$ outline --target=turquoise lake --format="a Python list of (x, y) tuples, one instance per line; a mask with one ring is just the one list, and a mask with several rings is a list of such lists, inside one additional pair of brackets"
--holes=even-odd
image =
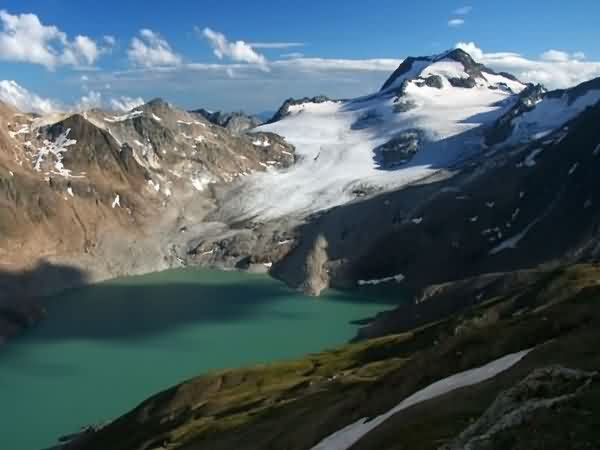
[(48, 318), (21, 337), (0, 348), (0, 450), (41, 450), (55, 444), (60, 436), (78, 431), (83, 426), (115, 418), (131, 409), (148, 397), (166, 388), (211, 369), (243, 366), (292, 358), (345, 343), (355, 335), (357, 328), (352, 322), (393, 307), (395, 299), (386, 298), (368, 290), (350, 293), (329, 290), (318, 298), (305, 297), (266, 275), (186, 269), (116, 280), (65, 293), (48, 299)]

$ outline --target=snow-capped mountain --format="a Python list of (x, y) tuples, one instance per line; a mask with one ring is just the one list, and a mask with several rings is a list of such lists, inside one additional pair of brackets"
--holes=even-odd
[[(0, 246), (0, 271), (25, 273), (30, 275), (10, 278), (0, 292), (0, 312), (15, 307), (14, 299), (68, 285), (125, 275), (154, 271), (181, 265), (185, 256), (188, 232), (193, 235), (195, 227), (201, 227), (206, 213), (215, 207), (213, 189), (226, 186), (238, 178), (276, 166), (286, 167), (294, 162), (293, 148), (278, 136), (263, 132), (239, 136), (196, 115), (179, 110), (161, 100), (155, 100), (123, 114), (94, 110), (78, 114), (53, 113), (41, 116), (23, 113), (0, 103), (0, 229), (4, 230)], [(64, 268), (65, 276), (46, 270), (43, 260)], [(15, 328), (5, 323), (0, 313), (0, 336)], [(85, 275), (71, 276), (75, 267), (84, 269)]]
[[(179, 111), (163, 101), (154, 101), (119, 116), (97, 110), (68, 117), (56, 114), (37, 118), (0, 106), (0, 229), (9, 232), (0, 254), (25, 266), (41, 253), (86, 269), (93, 281), (101, 268), (109, 276), (190, 264), (269, 271), (290, 285), (315, 295), (325, 288), (401, 283), (422, 295), (378, 316), (361, 330), (358, 339), (378, 338), (286, 363), (228, 371), (193, 379), (147, 400), (127, 415), (99, 427), (90, 427), (57, 448), (68, 450), (152, 448), (165, 445), (175, 448), (419, 448), (497, 448), (509, 442), (522, 443), (521, 448), (567, 446), (574, 441), (587, 448), (594, 436), (565, 434), (563, 429), (594, 428), (597, 383), (598, 293), (600, 246), (600, 78), (560, 92), (524, 84), (508, 74), (493, 72), (459, 49), (434, 56), (406, 59), (376, 94), (349, 100), (332, 100), (324, 96), (286, 101), (269, 123), (238, 136), (198, 115)], [(0, 334), (36, 315), (21, 305), (3, 304), (0, 295)], [(27, 272), (28, 288), (46, 274)], [(531, 433), (530, 423), (542, 424), (543, 433)], [(65, 284), (63, 270), (51, 274)]]
[(380, 92), (370, 96), (344, 101), (334, 101), (324, 97), (296, 101), (288, 100), (270, 123), (257, 129), (281, 135), (297, 149), (298, 162), (287, 171), (270, 172), (250, 179), (231, 193), (229, 209), (234, 213), (242, 211), (243, 217), (259, 217), (264, 220), (294, 214), (305, 215), (343, 204), (368, 194), (389, 190), (424, 180), (486, 150), (485, 133), (500, 118), (514, 107), (526, 85), (506, 74), (498, 74), (476, 63), (461, 49), (435, 57), (407, 59), (384, 85)]
[[(203, 115), (182, 111), (159, 99), (120, 114), (96, 110), (73, 115), (58, 113), (35, 116), (3, 107), (0, 140), (1, 222), (9, 237), (1, 243), (5, 267), (30, 270), (42, 255), (51, 261), (86, 268), (90, 280), (191, 264), (268, 270), (291, 285), (315, 294), (328, 286), (354, 286), (360, 282), (405, 282), (416, 286), (443, 281), (477, 271), (540, 263), (574, 249), (572, 240), (549, 251), (530, 252), (511, 258), (552, 216), (548, 206), (563, 207), (564, 200), (537, 186), (565, 189), (595, 162), (598, 142), (585, 119), (600, 98), (597, 79), (568, 90), (548, 92), (540, 86), (525, 85), (507, 73), (497, 73), (476, 62), (460, 49), (434, 56), (406, 59), (375, 94), (350, 100), (332, 100), (324, 96), (286, 101), (269, 123), (240, 134), (210, 122)], [(581, 232), (595, 220), (591, 178), (580, 196), (586, 215)], [(425, 256), (435, 251), (443, 256), (437, 265)], [(589, 241), (577, 243), (593, 254)], [(568, 149), (577, 142), (577, 151)]]

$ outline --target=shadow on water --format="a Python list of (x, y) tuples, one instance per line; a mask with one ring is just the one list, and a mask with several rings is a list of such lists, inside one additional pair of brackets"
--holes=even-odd
[(136, 340), (154, 336), (181, 327), (200, 324), (225, 324), (260, 319), (310, 320), (311, 314), (307, 311), (297, 308), (277, 308), (276, 303), (298, 296), (300, 301), (357, 303), (397, 304), (396, 296), (382, 296), (362, 290), (358, 292), (327, 291), (322, 298), (305, 297), (268, 276), (235, 272), (227, 273), (188, 269), (184, 271), (172, 271), (141, 277), (133, 277), (106, 283), (72, 289), (56, 295), (39, 299), (48, 311), (47, 316), (33, 331), (26, 334), (29, 340), (60, 340), (79, 339), (111, 341), (116, 340)]
[(17, 271), (12, 272), (0, 269), (0, 336), (14, 333), (15, 329), (23, 328), (40, 319), (43, 315), (39, 300), (39, 295), (48, 295), (70, 287), (82, 286), (88, 282), (88, 277), (84, 272), (71, 266), (54, 264), (41, 260), (36, 266), (29, 270)]

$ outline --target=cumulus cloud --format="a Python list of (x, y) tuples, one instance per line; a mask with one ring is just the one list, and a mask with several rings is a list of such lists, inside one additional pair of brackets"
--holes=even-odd
[(155, 67), (176, 66), (181, 64), (182, 60), (181, 56), (174, 52), (169, 43), (157, 33), (148, 29), (142, 29), (139, 33), (139, 37), (134, 37), (131, 42), (128, 52), (128, 56), (131, 63), (137, 66), (150, 67)]
[(116, 45), (117, 41), (115, 37), (111, 35), (107, 35), (103, 36), (103, 38), (104, 42), (110, 47), (114, 47)]
[(100, 92), (94, 91), (89, 91), (86, 95), (82, 96), (78, 103), (76, 104), (75, 109), (79, 111), (85, 111), (96, 108), (102, 108), (103, 104), (102, 95)]
[(465, 24), (465, 20), (461, 18), (453, 18), (448, 21), (448, 26), (451, 27), (459, 27)]
[(134, 98), (125, 96), (117, 97), (105, 96), (99, 91), (90, 90), (79, 99), (72, 104), (68, 105), (57, 100), (40, 96), (32, 92), (20, 85), (15, 81), (5, 80), (0, 80), (0, 101), (12, 106), (23, 112), (30, 112), (42, 114), (46, 114), (57, 111), (70, 112), (81, 112), (96, 108), (121, 112), (126, 112), (145, 103), (144, 99), (140, 97)]
[(41, 97), (31, 92), (14, 81), (6, 80), (0, 80), (0, 101), (12, 106), (23, 112), (46, 113), (60, 109), (60, 105), (56, 102), (50, 99)]
[(108, 102), (108, 106), (113, 110), (121, 112), (126, 112), (139, 106), (143, 105), (145, 102), (143, 98), (139, 97), (135, 98), (124, 96), (117, 98), (113, 98)]
[(258, 53), (253, 49), (252, 45), (241, 40), (233, 42), (229, 41), (224, 34), (213, 30), (209, 28), (204, 28), (201, 33), (209, 42), (213, 49), (213, 52), (218, 59), (228, 58), (236, 62), (242, 62), (259, 66), (266, 70), (267, 68), (267, 60), (264, 55)]
[(581, 60), (585, 59), (585, 54), (582, 52), (578, 52), (570, 53), (559, 50), (551, 49), (543, 53), (540, 57), (543, 61), (557, 62), (568, 62), (572, 60)]
[(102, 51), (94, 40), (84, 35), (79, 35), (70, 40), (66, 34), (55, 26), (43, 24), (35, 14), (27, 14), (13, 15), (4, 10), (0, 10), (0, 59), (7, 61), (23, 62), (43, 65), (49, 69), (53, 69), (61, 65), (82, 66), (91, 65), (95, 63)]
[(473, 42), (460, 42), (456, 44), (456, 48), (460, 48), (471, 54), (474, 59), (498, 71), (505, 71), (513, 74), (525, 82), (540, 83), (551, 89), (571, 87), (587, 80), (600, 76), (600, 61), (590, 61), (584, 60), (585, 56), (580, 52), (572, 53), (556, 50), (549, 50), (545, 52), (537, 59), (531, 59), (514, 52), (504, 52), (486, 53)]

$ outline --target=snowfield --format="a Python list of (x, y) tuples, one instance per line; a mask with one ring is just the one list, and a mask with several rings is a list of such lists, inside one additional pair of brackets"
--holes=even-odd
[(344, 450), (349, 448), (368, 433), (376, 428), (388, 419), (399, 412), (415, 405), (461, 388), (477, 384), (494, 377), (500, 373), (506, 371), (524, 358), (533, 348), (516, 353), (507, 355), (484, 366), (456, 374), (436, 382), (417, 392), (405, 399), (392, 409), (385, 413), (372, 419), (364, 418), (340, 430), (321, 441), (311, 450)]
[[(426, 75), (440, 75), (444, 81), (441, 89), (424, 85), (421, 79), (408, 80), (404, 95), (398, 97), (388, 89), (382, 93), (349, 101), (299, 104), (289, 107), (289, 115), (277, 122), (260, 127), (255, 130), (279, 134), (296, 147), (297, 163), (289, 169), (251, 175), (225, 196), (224, 205), (226, 213), (242, 218), (274, 219), (291, 214), (303, 216), (349, 202), (365, 192), (372, 193), (401, 187), (423, 179), (466, 158), (482, 151), (483, 127), (491, 124), (513, 104), (517, 96), (499, 83), (511, 85), (519, 91), (525, 86), (501, 76), (495, 76), (493, 82), (482, 78), (477, 79), (477, 86), (471, 89), (452, 86), (446, 77), (466, 77), (461, 64), (443, 60), (438, 62), (418, 61), (413, 65), (410, 75), (418, 69)], [(397, 136), (401, 131), (420, 129), (424, 136), (421, 148), (412, 160), (394, 170), (382, 169), (374, 158), (374, 150)], [(409, 104), (411, 109), (399, 108), (399, 104)]]
[(532, 136), (540, 138), (551, 133), (574, 118), (586, 109), (600, 101), (600, 90), (589, 90), (588, 92), (580, 96), (571, 102), (567, 93), (560, 97), (546, 97), (541, 101), (537, 103), (533, 109), (514, 119), (513, 120), (513, 134), (507, 143), (517, 143), (521, 141), (528, 141)]

